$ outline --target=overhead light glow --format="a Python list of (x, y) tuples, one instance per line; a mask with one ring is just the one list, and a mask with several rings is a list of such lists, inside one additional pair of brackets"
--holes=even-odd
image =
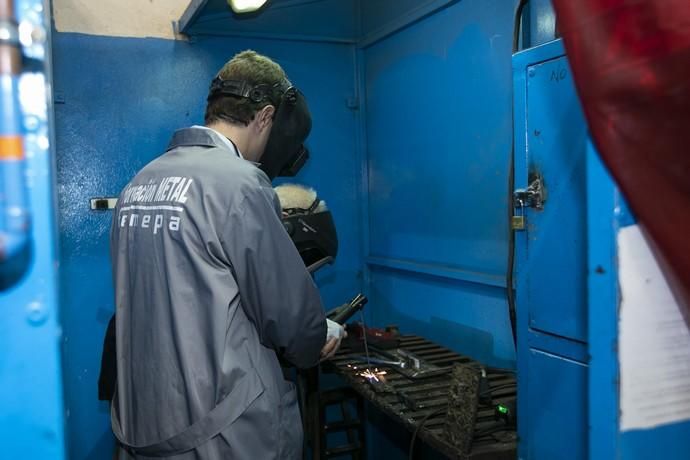
[(227, 0), (230, 6), (234, 12), (239, 14), (244, 13), (248, 13), (256, 11), (263, 7), (267, 0)]

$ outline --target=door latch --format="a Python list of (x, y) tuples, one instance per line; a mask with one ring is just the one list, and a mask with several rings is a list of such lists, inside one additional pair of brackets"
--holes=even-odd
[(544, 204), (546, 200), (546, 196), (541, 176), (537, 176), (530, 183), (526, 189), (518, 189), (513, 192), (513, 206), (517, 211), (513, 216), (511, 220), (511, 226), (513, 230), (525, 230), (525, 207), (529, 207), (540, 211), (544, 209)]
[(539, 210), (544, 210), (545, 196), (544, 189), (541, 176), (532, 180), (526, 189), (518, 189), (513, 192), (514, 206), (516, 207), (530, 207)]

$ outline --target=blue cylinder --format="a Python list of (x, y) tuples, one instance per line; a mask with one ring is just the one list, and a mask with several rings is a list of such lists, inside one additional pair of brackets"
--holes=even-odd
[[(21, 123), (22, 119), (19, 101), (19, 79), (16, 73), (5, 74), (0, 75), (0, 263), (10, 259), (20, 252), (26, 245), (30, 228), (27, 207), (27, 196), (25, 174), (24, 143)], [(6, 48), (1, 52), (7, 52)]]

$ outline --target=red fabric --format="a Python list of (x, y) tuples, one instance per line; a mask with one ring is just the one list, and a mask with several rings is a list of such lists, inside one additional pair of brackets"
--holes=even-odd
[(553, 0), (562, 34), (591, 133), (599, 151), (623, 192), (629, 204), (651, 243), (679, 301), (690, 310), (690, 0)]

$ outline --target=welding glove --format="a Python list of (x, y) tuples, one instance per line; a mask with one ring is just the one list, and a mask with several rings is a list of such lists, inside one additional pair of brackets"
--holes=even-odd
[(321, 359), (322, 361), (330, 358), (337, 352), (340, 346), (342, 339), (348, 335), (342, 325), (329, 319), (326, 319), (327, 325), (327, 332), (326, 343), (321, 352)]

